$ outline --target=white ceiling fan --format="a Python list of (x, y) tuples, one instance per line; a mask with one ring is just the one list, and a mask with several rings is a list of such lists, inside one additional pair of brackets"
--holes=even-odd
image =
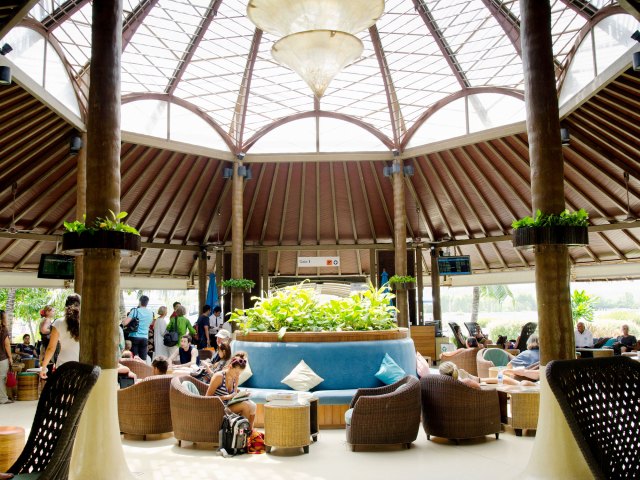
[(20, 229), (16, 227), (15, 218), (15, 213), (16, 205), (15, 205), (18, 186), (17, 182), (12, 184), (12, 217), (11, 222), (8, 227), (0, 228), (0, 232), (8, 233), (12, 234), (23, 233), (34, 233), (30, 230), (26, 230)]

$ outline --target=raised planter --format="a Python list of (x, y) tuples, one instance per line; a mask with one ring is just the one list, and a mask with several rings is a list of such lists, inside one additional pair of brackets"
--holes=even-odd
[(513, 241), (514, 247), (521, 249), (524, 248), (530, 248), (535, 245), (556, 245), (579, 246), (588, 245), (588, 227), (572, 226), (557, 226), (553, 227), (522, 227), (514, 230)]
[(63, 234), (62, 247), (63, 253), (71, 255), (82, 255), (86, 249), (111, 249), (120, 250), (122, 256), (138, 255), (141, 250), (141, 237), (135, 234), (124, 232), (105, 230), (99, 230), (94, 232), (83, 232), (79, 234), (74, 232), (68, 232)]
[(250, 342), (289, 342), (287, 343), (336, 342), (371, 341), (384, 340), (399, 340), (409, 337), (409, 331), (406, 327), (390, 330), (358, 331), (348, 331), (338, 332), (334, 331), (318, 332), (287, 332), (282, 339), (278, 339), (278, 332), (250, 332), (245, 334), (238, 331), (236, 334), (236, 340)]
[(403, 283), (392, 283), (389, 285), (391, 291), (416, 290), (416, 283), (414, 282), (405, 282)]
[(242, 294), (251, 292), (251, 289), (244, 288), (238, 287), (224, 287), (223, 289), (223, 293), (232, 293), (230, 294), (242, 293)]

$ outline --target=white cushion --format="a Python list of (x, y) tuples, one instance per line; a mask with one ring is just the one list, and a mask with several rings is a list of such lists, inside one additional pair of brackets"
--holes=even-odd
[(302, 359), (297, 366), (281, 382), (298, 391), (308, 391), (324, 381), (323, 377), (319, 377)]
[(238, 382), (238, 386), (242, 385), (245, 382), (253, 375), (249, 362), (247, 361), (245, 369), (243, 369), (239, 377)]
[(190, 393), (200, 396), (200, 393), (198, 389), (195, 384), (190, 381), (186, 380), (182, 382), (182, 386), (187, 389)]

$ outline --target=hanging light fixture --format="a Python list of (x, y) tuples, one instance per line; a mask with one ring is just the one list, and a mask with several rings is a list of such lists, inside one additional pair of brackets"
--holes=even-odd
[(282, 38), (273, 45), (272, 55), (275, 60), (298, 73), (309, 86), (318, 98), (322, 96), (331, 81), (338, 72), (361, 56), (364, 48), (362, 43), (354, 34), (364, 30), (374, 24), (384, 11), (384, 0), (251, 0), (247, 7), (247, 16), (257, 27), (266, 32)]

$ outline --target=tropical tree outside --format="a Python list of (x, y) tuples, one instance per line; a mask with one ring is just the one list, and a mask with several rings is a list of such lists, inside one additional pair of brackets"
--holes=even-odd
[(595, 304), (598, 302), (599, 298), (588, 294), (583, 290), (575, 290), (571, 296), (571, 307), (572, 317), (574, 325), (579, 321), (593, 322), (594, 318)]
[(9, 327), (10, 335), (13, 335), (13, 318), (23, 321), (27, 325), (30, 334), (34, 342), (39, 338), (39, 331), (37, 327), (40, 320), (40, 310), (46, 305), (52, 305), (57, 312), (61, 312), (64, 308), (64, 303), (67, 295), (71, 293), (71, 290), (59, 289), (37, 288), (10, 288), (6, 289), (0, 289), (0, 309), (4, 304), (9, 321)]
[(515, 298), (510, 288), (506, 285), (488, 285), (486, 286), (477, 286), (473, 287), (473, 292), (471, 316), (471, 322), (477, 322), (478, 320), (479, 306), (481, 297), (485, 297), (493, 299), (497, 301), (500, 306), (509, 296), (515, 305)]

